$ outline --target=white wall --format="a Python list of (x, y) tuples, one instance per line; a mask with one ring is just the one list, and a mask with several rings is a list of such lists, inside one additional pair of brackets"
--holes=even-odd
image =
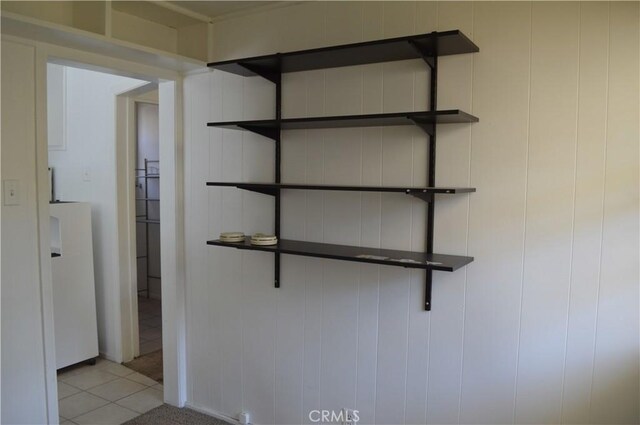
[[(115, 95), (144, 83), (140, 80), (69, 67), (65, 67), (64, 80), (66, 99), (64, 133), (66, 137), (64, 150), (49, 150), (49, 165), (54, 168), (55, 191), (57, 200), (90, 202), (92, 206), (92, 223), (99, 344), (100, 352), (108, 358), (117, 359), (120, 336), (117, 318), (120, 313), (118, 295), (117, 207), (116, 198)], [(49, 69), (60, 66), (49, 64)]]
[[(205, 128), (207, 121), (274, 117), (273, 85), (258, 78), (243, 79), (217, 71), (185, 79), (188, 403), (197, 408), (230, 416), (247, 410), (255, 423), (305, 423), (310, 409), (358, 408), (362, 423), (635, 423), (640, 422), (638, 292), (639, 3), (551, 3), (311, 2), (215, 23), (213, 36), (216, 60), (458, 28), (478, 44), (481, 53), (440, 59), (439, 108), (461, 108), (481, 118), (479, 124), (439, 126), (437, 184), (477, 187), (477, 194), (440, 198), (436, 208), (436, 252), (475, 256), (475, 262), (455, 273), (435, 273), (431, 313), (422, 310), (424, 273), (397, 268), (288, 256), (282, 258), (282, 288), (274, 290), (272, 255), (206, 246), (205, 241), (226, 230), (272, 231), (273, 209), (270, 197), (233, 189), (205, 188), (206, 180), (265, 181), (273, 180), (273, 142), (250, 133)], [(423, 184), (426, 180), (426, 137), (415, 128), (290, 131), (283, 134), (283, 182), (354, 184)], [(424, 248), (425, 204), (401, 195), (289, 191), (283, 195), (282, 236), (296, 239), (417, 250)], [(282, 112), (285, 117), (419, 110), (426, 108), (427, 72), (420, 60), (285, 75)]]
[(1, 128), (2, 148), (2, 181), (9, 179), (19, 181), (20, 195), (20, 206), (8, 206), (2, 205), (1, 312), (1, 331), (2, 335), (1, 354), (1, 423), (6, 424), (30, 424), (47, 422), (43, 328), (42, 304), (43, 300), (40, 283), (39, 247), (37, 215), (37, 196), (35, 176), (36, 157), (35, 106), (35, 48), (2, 40), (2, 123)]

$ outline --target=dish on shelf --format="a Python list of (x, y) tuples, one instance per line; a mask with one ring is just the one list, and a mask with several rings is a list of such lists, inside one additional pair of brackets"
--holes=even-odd
[(244, 242), (245, 238), (245, 236), (243, 232), (224, 232), (220, 234), (220, 241), (225, 242)]
[(257, 233), (252, 236), (250, 241), (252, 245), (266, 246), (275, 245), (279, 242), (276, 236), (272, 235), (268, 235), (260, 233)]

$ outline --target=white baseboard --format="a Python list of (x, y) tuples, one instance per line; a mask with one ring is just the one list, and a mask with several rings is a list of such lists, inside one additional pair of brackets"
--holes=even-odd
[(236, 425), (240, 425), (237, 419), (227, 416), (213, 410), (188, 402), (186, 402), (184, 407), (186, 407), (199, 412)]

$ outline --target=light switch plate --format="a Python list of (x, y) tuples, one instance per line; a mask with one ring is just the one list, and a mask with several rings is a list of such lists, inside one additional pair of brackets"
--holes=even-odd
[(19, 180), (3, 180), (3, 191), (4, 205), (9, 206), (20, 205), (20, 199)]

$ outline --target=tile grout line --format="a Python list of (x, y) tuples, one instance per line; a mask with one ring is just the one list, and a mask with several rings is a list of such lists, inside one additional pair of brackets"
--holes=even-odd
[(99, 409), (103, 408), (112, 404), (116, 406), (130, 411), (137, 414), (137, 416), (135, 417), (142, 415), (142, 413), (137, 412), (133, 410), (117, 404), (114, 402), (110, 402), (106, 404), (78, 415), (71, 418), (67, 418), (66, 420), (71, 421), (75, 423), (74, 420), (90, 413), (94, 412)]
[[(127, 378), (133, 374), (140, 373), (128, 368), (126, 368), (132, 372), (123, 376), (118, 375), (103, 369), (104, 365), (94, 369), (95, 366), (84, 366), (78, 370), (89, 369), (83, 372), (80, 372), (76, 375), (70, 377), (78, 376), (95, 371), (101, 371), (116, 378), (83, 390), (75, 386), (63, 381), (57, 380), (59, 384), (61, 382), (75, 389), (79, 390), (78, 392), (62, 398), (58, 400), (58, 403), (71, 397), (83, 394), (100, 399), (108, 403), (69, 418), (60, 415), (58, 416), (66, 421), (76, 422), (73, 420), (96, 411), (99, 409), (112, 405), (130, 412), (136, 414), (134, 418), (144, 414), (118, 403), (118, 402), (161, 384), (155, 380), (153, 385), (150, 385)], [(89, 391), (100, 386), (115, 382), (120, 379), (124, 379), (130, 382), (142, 385), (144, 388), (138, 390), (112, 401)], [(112, 364), (121, 365), (118, 363), (114, 363)]]

